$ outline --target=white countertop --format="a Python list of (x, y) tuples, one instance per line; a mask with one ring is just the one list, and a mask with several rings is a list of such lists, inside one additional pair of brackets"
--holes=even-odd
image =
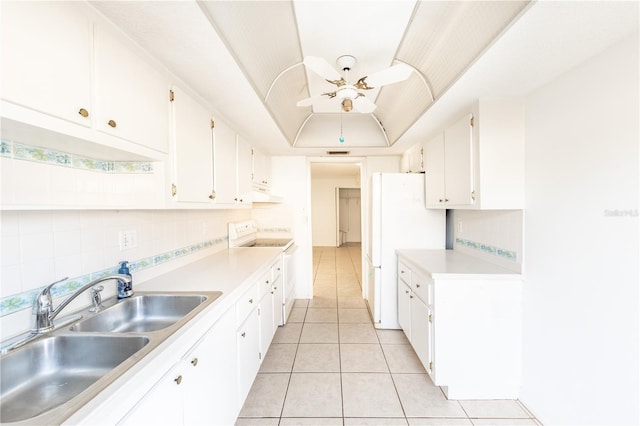
[(139, 401), (144, 395), (160, 378), (227, 310), (233, 306), (240, 296), (266, 272), (272, 264), (281, 258), (282, 248), (264, 248), (246, 247), (226, 249), (133, 286), (134, 290), (143, 292), (190, 292), (219, 291), (223, 294), (191, 320), (138, 362), (88, 403), (80, 407), (70, 407), (74, 414), (62, 424), (87, 424), (102, 425), (113, 424), (120, 420), (129, 408), (119, 403), (124, 393), (129, 401)]
[(521, 274), (508, 269), (474, 257), (451, 250), (430, 250), (408, 249), (398, 249), (396, 252), (400, 259), (407, 264), (433, 279), (476, 279), (480, 278), (501, 279), (521, 279)]

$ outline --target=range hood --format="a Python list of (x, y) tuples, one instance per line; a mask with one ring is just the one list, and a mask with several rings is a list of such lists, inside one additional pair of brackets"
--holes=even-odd
[(254, 188), (250, 195), (252, 202), (257, 203), (283, 203), (283, 197), (271, 194), (270, 192), (265, 189)]

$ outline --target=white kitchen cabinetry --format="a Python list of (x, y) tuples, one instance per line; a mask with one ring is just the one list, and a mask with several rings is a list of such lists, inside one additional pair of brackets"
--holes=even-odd
[(212, 120), (206, 108), (177, 87), (172, 87), (172, 147), (174, 166), (174, 171), (171, 186), (171, 192), (175, 200), (182, 202), (195, 202), (208, 203), (216, 197), (213, 191), (213, 145)]
[(471, 108), (471, 113), (466, 115), (427, 142), (425, 146), (425, 167), (426, 177), (425, 190), (426, 208), (522, 209), (523, 205), (524, 188), (523, 179), (524, 115), (523, 101), (510, 99), (480, 100)]
[(252, 149), (250, 144), (240, 136), (238, 134), (237, 141), (237, 193), (238, 203), (246, 205), (251, 205), (251, 194), (252, 184), (251, 180), (252, 176), (252, 158), (251, 153)]
[(251, 202), (249, 195), (251, 174), (251, 147), (239, 137), (234, 130), (221, 120), (216, 120), (214, 128), (214, 188), (216, 196), (214, 202), (219, 205), (250, 206)]
[(425, 184), (425, 198), (427, 207), (448, 208), (471, 205), (474, 197), (472, 152), (473, 147), (472, 134), (472, 118), (469, 114), (445, 130), (444, 134), (440, 134), (428, 141), (426, 145), (425, 162), (426, 177)]
[(419, 173), (424, 171), (424, 148), (422, 143), (415, 145), (405, 152), (402, 159), (402, 172), (415, 173)]
[(91, 103), (91, 20), (85, 13), (83, 5), (73, 2), (3, 2), (1, 20), (2, 49), (1, 54), (1, 81), (2, 87), (1, 96), (4, 100), (87, 127), (91, 125), (92, 112)]
[(274, 335), (277, 330), (277, 326), (284, 325), (284, 290), (282, 272), (282, 262), (278, 262), (272, 269), (273, 274), (272, 287), (271, 293), (273, 294), (273, 299)]
[(246, 398), (259, 369), (260, 363), (260, 338), (259, 334), (260, 330), (260, 319), (257, 309), (253, 309), (238, 329), (237, 334), (238, 372), (238, 397), (241, 406)]
[(261, 191), (268, 192), (271, 182), (271, 158), (256, 148), (251, 148), (252, 160), (252, 182), (254, 189)]
[(214, 424), (232, 424), (237, 414), (238, 404), (234, 390), (236, 385), (234, 340), (235, 336), (233, 332), (235, 320), (234, 312), (230, 309), (214, 326), (187, 354), (180, 359), (128, 414), (119, 424), (128, 425), (191, 425)]
[(164, 76), (141, 58), (139, 53), (130, 48), (114, 34), (103, 29), (99, 24), (94, 29), (95, 108), (95, 125), (98, 130), (128, 140), (164, 153), (168, 152), (169, 84)]
[(403, 287), (410, 292), (410, 302), (399, 302), (399, 314), (403, 327), (415, 351), (436, 386), (442, 386), (449, 399), (514, 399), (518, 397), (521, 373), (521, 278), (519, 274), (481, 260), (449, 250), (398, 250), (399, 268), (410, 271), (410, 289), (402, 278), (398, 277), (399, 288)]
[(416, 353), (430, 375), (432, 373), (433, 347), (432, 339), (433, 333), (433, 321), (430, 295), (432, 290), (427, 279), (423, 278), (406, 264), (399, 260), (398, 267), (398, 309), (399, 323), (413, 347)]

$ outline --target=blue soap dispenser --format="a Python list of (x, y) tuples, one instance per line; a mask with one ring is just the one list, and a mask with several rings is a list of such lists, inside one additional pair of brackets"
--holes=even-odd
[(133, 295), (133, 288), (132, 277), (129, 268), (128, 261), (120, 261), (120, 267), (118, 271), (119, 274), (126, 275), (130, 277), (131, 279), (129, 283), (124, 282), (119, 280), (118, 283), (117, 294), (118, 292), (118, 299), (121, 299), (129, 297)]

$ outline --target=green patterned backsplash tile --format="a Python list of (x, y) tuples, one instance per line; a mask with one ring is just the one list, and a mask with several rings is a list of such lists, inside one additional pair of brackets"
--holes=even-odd
[[(129, 266), (132, 273), (153, 267), (211, 247), (220, 244), (225, 244), (229, 240), (227, 235), (220, 237), (162, 253), (134, 261), (129, 261)], [(71, 294), (79, 288), (92, 280), (105, 276), (118, 273), (119, 265), (114, 267), (97, 271), (81, 276), (68, 279), (52, 287), (51, 291), (52, 297), (60, 297)], [(13, 295), (0, 299), (0, 317), (10, 314), (23, 309), (31, 308), (33, 301), (43, 287), (18, 294)]]
[(456, 244), (482, 251), (483, 252), (500, 257), (513, 261), (517, 261), (517, 253), (514, 251), (507, 250), (484, 244), (484, 243), (477, 242), (460, 238), (455, 239)]
[(5, 141), (0, 142), (0, 143), (0, 156), (20, 160), (90, 171), (95, 172), (117, 174), (148, 174), (153, 173), (153, 162), (114, 161), (95, 159), (50, 149)]

